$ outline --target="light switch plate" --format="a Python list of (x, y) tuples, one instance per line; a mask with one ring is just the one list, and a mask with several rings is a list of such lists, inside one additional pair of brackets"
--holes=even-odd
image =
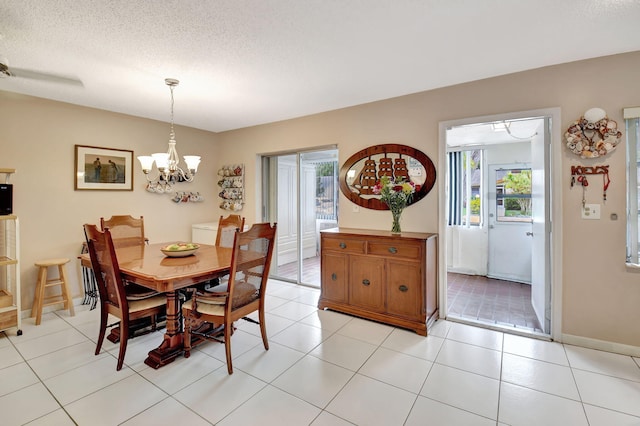
[(582, 210), (582, 219), (591, 219), (595, 220), (600, 219), (600, 204), (585, 204)]

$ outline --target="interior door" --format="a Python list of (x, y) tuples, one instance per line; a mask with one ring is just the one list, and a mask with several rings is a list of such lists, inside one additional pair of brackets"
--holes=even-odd
[(550, 334), (551, 304), (550, 253), (550, 224), (548, 219), (550, 215), (550, 176), (549, 157), (551, 136), (550, 131), (550, 118), (546, 117), (540, 121), (540, 126), (531, 142), (532, 172), (532, 284), (531, 300), (533, 308), (544, 333)]
[(509, 202), (515, 198), (507, 198), (504, 181), (507, 174), (528, 171), (528, 164), (510, 164), (508, 165), (489, 165), (488, 211), (488, 238), (489, 252), (487, 269), (489, 277), (504, 280), (526, 283), (531, 283), (532, 249), (531, 239), (532, 227), (531, 219), (527, 216), (523, 217), (510, 216), (505, 212), (514, 210), (509, 210)]

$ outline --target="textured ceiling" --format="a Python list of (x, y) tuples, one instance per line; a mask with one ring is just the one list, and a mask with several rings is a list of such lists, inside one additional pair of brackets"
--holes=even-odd
[(311, 114), (533, 68), (611, 54), (640, 50), (640, 0), (209, 0), (158, 1), (154, 0), (0, 0), (0, 60), (27, 77), (43, 77), (37, 73), (50, 73), (60, 78), (39, 79), (19, 77), (0, 78), (0, 89), (149, 118), (168, 121), (170, 98), (164, 79), (170, 77), (181, 80), (175, 91), (175, 123), (212, 131), (224, 131)]

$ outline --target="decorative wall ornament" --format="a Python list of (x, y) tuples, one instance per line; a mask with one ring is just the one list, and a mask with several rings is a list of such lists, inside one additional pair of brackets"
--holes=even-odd
[(435, 184), (436, 172), (434, 164), (427, 155), (416, 149), (405, 145), (395, 144), (383, 144), (369, 147), (355, 153), (342, 166), (340, 172), (340, 188), (342, 192), (349, 200), (362, 207), (377, 210), (389, 210), (389, 206), (380, 199), (380, 195), (374, 192), (374, 187), (384, 175), (393, 180), (401, 179), (407, 182), (412, 182), (415, 187), (415, 191), (407, 205), (410, 205), (420, 200), (428, 194)]
[(618, 129), (616, 121), (609, 119), (603, 109), (599, 108), (591, 108), (579, 119), (573, 122), (565, 133), (565, 137), (567, 146), (574, 154), (578, 155), (582, 158), (595, 158), (604, 156), (613, 151), (620, 141), (622, 137), (622, 133)]
[(581, 185), (583, 190), (582, 204), (584, 209), (586, 202), (586, 189), (589, 185), (587, 175), (603, 175), (603, 192), (602, 194), (604, 203), (607, 199), (607, 195), (606, 193), (611, 182), (609, 175), (609, 165), (602, 165), (600, 166), (571, 166), (571, 188), (575, 185)]
[(217, 182), (221, 190), (218, 195), (222, 200), (219, 207), (225, 210), (236, 211), (241, 211), (244, 203), (245, 203), (244, 194), (244, 164), (235, 164), (233, 165), (225, 165), (218, 171), (218, 175), (222, 178)]

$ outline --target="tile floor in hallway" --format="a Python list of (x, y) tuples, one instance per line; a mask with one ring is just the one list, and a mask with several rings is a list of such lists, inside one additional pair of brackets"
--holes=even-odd
[(227, 375), (223, 345), (211, 342), (196, 348), (189, 359), (182, 358), (156, 371), (143, 364), (147, 352), (162, 341), (162, 331), (131, 339), (122, 371), (115, 372), (117, 346), (106, 340), (102, 354), (94, 356), (99, 311), (78, 307), (75, 318), (62, 311), (45, 314), (41, 325), (36, 327), (31, 319), (23, 321), (23, 336), (15, 336), (15, 331), (0, 334), (0, 425), (152, 425), (156, 424), (221, 425), (541, 425), (640, 425), (640, 362), (638, 358), (516, 336), (446, 321), (438, 321), (427, 338), (412, 332), (315, 308), (319, 291), (270, 280), (267, 313), (270, 351), (263, 349), (257, 325), (242, 321), (233, 337), (234, 375)]

